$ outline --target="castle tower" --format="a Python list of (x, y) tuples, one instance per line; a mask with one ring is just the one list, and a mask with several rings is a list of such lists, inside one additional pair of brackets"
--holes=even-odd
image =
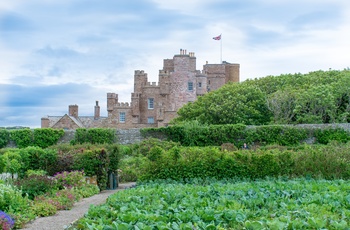
[(238, 64), (225, 64), (225, 69), (226, 83), (229, 82), (239, 82), (240, 80), (240, 75), (239, 77), (240, 69), (240, 65)]
[(181, 49), (179, 55), (174, 55), (173, 59), (174, 67), (174, 72), (170, 72), (169, 83), (170, 81), (170, 92), (169, 99), (168, 110), (172, 111), (176, 111), (188, 102), (196, 100), (196, 83), (197, 85), (196, 78), (196, 59), (194, 53), (190, 52), (188, 55), (186, 50)]
[(107, 93), (107, 104), (108, 118), (113, 111), (115, 106), (118, 102), (118, 94), (112, 93)]
[(69, 116), (74, 116), (72, 117), (78, 118), (78, 105), (69, 105), (69, 109), (68, 113), (69, 111)]
[(134, 77), (134, 90), (135, 94), (136, 92), (140, 93), (142, 91), (142, 87), (146, 85), (148, 80), (147, 75), (143, 70), (135, 70)]

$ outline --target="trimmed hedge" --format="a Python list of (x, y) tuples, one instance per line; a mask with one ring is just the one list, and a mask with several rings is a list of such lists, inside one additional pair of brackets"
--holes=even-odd
[(92, 128), (88, 129), (84, 128), (77, 128), (75, 134), (75, 138), (73, 142), (71, 143), (75, 144), (79, 143), (80, 144), (84, 143), (99, 144), (111, 144), (116, 142), (117, 140), (116, 131), (115, 129), (103, 128)]
[(0, 148), (2, 148), (6, 147), (6, 146), (8, 143), (10, 139), (10, 134), (8, 130), (4, 129), (0, 129)]
[[(37, 146), (43, 148), (56, 144), (59, 139), (64, 135), (64, 131), (62, 129), (42, 128), (38, 128), (33, 130), (29, 129), (21, 129), (8, 131), (9, 133), (9, 140), (13, 140), (18, 148), (24, 148), (30, 146)], [(0, 136), (0, 143), (5, 141), (2, 141), (2, 136)], [(4, 147), (7, 145), (3, 146), (0, 145), (0, 147)], [(7, 140), (6, 145), (8, 142)]]
[(327, 145), (305, 145), (292, 149), (287, 149), (286, 147), (276, 146), (269, 149), (247, 150), (239, 150), (230, 152), (225, 150), (221, 151), (218, 147), (180, 147), (176, 146), (169, 150), (165, 150), (157, 146), (150, 149), (148, 163), (144, 167), (140, 169), (143, 173), (138, 180), (145, 181), (163, 179), (171, 179), (181, 181), (191, 178), (210, 178), (223, 179), (227, 178), (248, 179), (257, 179), (269, 177), (285, 177), (289, 178), (296, 177), (306, 177), (330, 179), (350, 179), (350, 159), (349, 144), (344, 144), (340, 145), (337, 141)]
[(182, 125), (177, 125), (159, 128), (149, 128), (141, 129), (141, 134), (145, 137), (161, 138), (162, 139), (181, 143), (184, 146), (219, 146), (225, 143), (232, 143), (236, 146), (242, 146), (244, 142), (252, 145), (263, 146), (275, 144), (283, 146), (296, 146), (303, 143), (309, 138), (316, 137), (316, 143), (326, 144), (333, 140), (344, 142), (350, 141), (350, 133), (340, 128), (322, 129), (315, 130), (311, 128), (305, 128), (299, 127), (278, 125), (252, 126), (248, 127), (242, 124), (216, 125), (202, 125), (195, 121), (193, 122), (189, 122)]

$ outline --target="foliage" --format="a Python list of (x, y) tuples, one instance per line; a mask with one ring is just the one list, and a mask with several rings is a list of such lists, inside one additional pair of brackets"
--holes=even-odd
[(75, 138), (74, 143), (78, 143), (80, 144), (84, 143), (99, 144), (103, 144), (108, 143), (106, 144), (111, 144), (116, 142), (116, 133), (115, 129), (95, 128), (85, 129), (87, 128), (77, 128), (75, 134)]
[(348, 87), (350, 84), (350, 70), (344, 70), (340, 71), (333, 70), (329, 71), (317, 71), (304, 74), (284, 74), (277, 76), (267, 76), (263, 78), (248, 80), (241, 83), (229, 83), (217, 90), (213, 91), (198, 98), (195, 102), (186, 104), (178, 112), (179, 116), (172, 121), (173, 124), (180, 124), (185, 121), (192, 121), (196, 120), (203, 124), (236, 124), (241, 123), (247, 125), (266, 125), (271, 123), (276, 124), (292, 124), (307, 123), (311, 124), (320, 123), (335, 123), (339, 122), (346, 123), (350, 122), (350, 94)]
[(61, 173), (57, 173), (54, 178), (57, 180), (57, 183), (60, 188), (66, 188), (79, 187), (77, 188), (84, 186), (86, 183), (85, 177), (85, 173), (82, 171), (73, 171), (69, 172), (65, 171)]
[(33, 145), (33, 132), (29, 129), (21, 129), (17, 130), (12, 130), (10, 133), (10, 139), (13, 140), (18, 148), (24, 148)]
[(36, 216), (41, 217), (45, 217), (55, 215), (57, 212), (57, 208), (55, 204), (52, 200), (46, 200), (48, 199), (42, 200), (38, 200), (36, 199), (32, 207), (31, 206), (31, 210)]
[(46, 171), (50, 176), (53, 172), (54, 173), (58, 156), (57, 151), (50, 149), (43, 149), (40, 147), (28, 146), (30, 147), (23, 148), (19, 150), (19, 152), (22, 158), (23, 164), (23, 168), (21, 176), (28, 170), (42, 170)]
[(340, 128), (330, 128), (326, 129), (320, 129), (315, 131), (315, 136), (318, 143), (323, 144), (327, 144), (331, 141), (335, 141), (344, 142), (344, 143), (350, 140), (350, 133)]
[(27, 194), (29, 198), (33, 200), (36, 196), (44, 194), (50, 191), (52, 191), (58, 189), (57, 182), (53, 179), (46, 176), (41, 176), (33, 175), (26, 178), (19, 179), (16, 181), (14, 183), (17, 188), (21, 189), (23, 194)]
[(10, 134), (8, 130), (4, 129), (0, 129), (0, 148), (2, 148), (6, 147), (10, 139)]
[(270, 123), (270, 113), (267, 107), (266, 100), (266, 96), (264, 92), (260, 90), (260, 88), (253, 84), (242, 86), (238, 83), (229, 83), (217, 90), (206, 94), (193, 103), (189, 103), (182, 107), (178, 112), (179, 117), (175, 118), (174, 123), (185, 121), (197, 120), (201, 123), (206, 124), (235, 124), (242, 123), (248, 125), (260, 125)]
[(22, 197), (22, 192), (17, 188), (15, 187), (10, 185), (0, 184), (0, 210), (9, 213), (9, 211), (13, 212), (17, 212), (26, 211), (29, 207), (29, 203), (30, 203), (27, 197), (26, 196)]
[[(135, 167), (140, 167), (133, 170), (140, 172), (137, 178), (140, 181), (146, 181), (160, 179), (164, 179), (183, 180), (187, 178), (215, 178), (219, 179), (230, 178), (247, 178), (254, 179), (284, 176), (289, 178), (294, 177), (305, 177), (335, 179), (350, 179), (350, 161), (349, 144), (342, 144), (333, 142), (328, 145), (316, 145), (312, 146), (306, 145), (289, 149), (278, 145), (272, 145), (259, 149), (229, 151), (225, 150), (221, 151), (218, 147), (175, 147), (169, 150), (162, 150), (156, 147), (157, 157), (142, 162), (142, 164), (129, 164)], [(127, 162), (134, 162), (139, 158), (127, 158)], [(123, 169), (128, 167), (127, 163), (122, 163)]]
[(296, 154), (293, 154), (293, 161), (295, 162), (294, 166), (292, 170), (293, 175), (298, 177), (303, 176), (311, 177), (315, 178), (336, 179), (342, 178), (343, 179), (350, 179), (350, 154), (348, 150), (350, 146), (350, 143), (342, 144), (338, 142), (331, 142), (327, 145), (322, 145), (310, 146), (306, 145), (301, 149), (298, 150)]
[(92, 176), (96, 175), (97, 177), (97, 182), (100, 189), (100, 190), (104, 190), (106, 188), (107, 184), (108, 171), (110, 160), (108, 155), (105, 149), (96, 149), (94, 150), (86, 150), (74, 156), (74, 163), (73, 168), (76, 170), (84, 170), (87, 176)]
[(90, 197), (94, 195), (99, 193), (100, 191), (98, 186), (93, 184), (85, 184), (84, 186), (80, 187), (73, 187), (71, 190), (73, 193), (75, 197), (80, 197), (85, 198)]
[(56, 144), (59, 139), (64, 135), (64, 130), (62, 129), (42, 128), (37, 128), (39, 129), (34, 129), (34, 134), (33, 132), (34, 138), (34, 145), (43, 148)]
[(137, 181), (144, 173), (142, 169), (146, 167), (146, 166), (149, 162), (148, 158), (142, 155), (139, 155), (135, 156), (127, 156), (123, 157), (120, 161), (119, 168), (120, 169), (118, 173), (120, 183), (121, 182), (130, 182)]
[(2, 157), (2, 159), (4, 166), (4, 167), (3, 171), (11, 174), (13, 179), (14, 174), (19, 173), (22, 167), (23, 167), (22, 160), (21, 156), (18, 151), (14, 150), (8, 150), (7, 153), (6, 151)]
[(64, 135), (64, 131), (62, 129), (42, 128), (38, 128), (33, 130), (29, 129), (25, 129), (11, 130), (10, 133), (10, 140), (13, 140), (18, 148), (24, 148), (30, 146), (37, 146), (43, 148), (56, 144), (59, 139)]
[(289, 181), (279, 180), (237, 181), (227, 180), (223, 181), (197, 180), (191, 180), (186, 183), (177, 183), (168, 180), (139, 185), (135, 188), (119, 192), (110, 196), (104, 205), (91, 207), (85, 217), (81, 219), (77, 225), (77, 229), (127, 229), (131, 228), (144, 229), (345, 229), (350, 225), (349, 196), (348, 192), (350, 185), (349, 181), (339, 180), (332, 181), (299, 179)]
[(294, 146), (299, 144), (303, 141), (310, 135), (311, 131), (305, 128), (301, 128), (278, 125), (271, 125), (250, 127), (240, 124), (230, 125), (232, 124), (224, 125), (205, 125), (201, 124), (197, 121), (189, 121), (191, 122), (186, 122), (180, 125), (169, 126), (165, 128), (144, 129), (142, 132), (144, 136), (152, 137), (156, 136), (160, 133), (168, 137), (168, 140), (178, 142), (185, 146), (219, 146), (224, 143), (232, 143), (236, 146), (241, 146), (245, 143), (262, 145), (277, 144), (288, 146)]
[(47, 172), (43, 170), (30, 170), (26, 171), (26, 176), (29, 177), (34, 175), (37, 176), (46, 176), (47, 174)]
[(9, 230), (13, 228), (15, 223), (13, 219), (6, 213), (2, 211), (0, 211), (0, 226), (2, 230)]

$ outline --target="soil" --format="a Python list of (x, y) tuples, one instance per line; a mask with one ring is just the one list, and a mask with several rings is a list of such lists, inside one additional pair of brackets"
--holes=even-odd
[(29, 223), (25, 226), (24, 230), (60, 230), (65, 229), (70, 226), (76, 221), (84, 216), (84, 215), (88, 210), (91, 205), (99, 205), (105, 203), (107, 198), (111, 195), (123, 189), (131, 187), (135, 185), (135, 183), (131, 183), (119, 184), (118, 188), (114, 190), (105, 190), (100, 193), (88, 198), (84, 198), (84, 199), (76, 203), (72, 209), (68, 210), (58, 211), (54, 216), (44, 217), (40, 217)]

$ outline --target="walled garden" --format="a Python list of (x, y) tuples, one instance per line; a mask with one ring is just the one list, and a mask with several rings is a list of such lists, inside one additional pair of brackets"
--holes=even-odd
[[(120, 144), (111, 130), (78, 130), (74, 140), (67, 144), (55, 144), (61, 131), (47, 129), (43, 134), (17, 130), (15, 134), (9, 133), (8, 139), (18, 138), (18, 148), (0, 148), (0, 170), (9, 176), (0, 181), (0, 221), (4, 229), (21, 228), (29, 221), (39, 216), (53, 215), (57, 210), (70, 209), (74, 203), (83, 197), (88, 197), (110, 187), (109, 174), (118, 175), (119, 182), (137, 181), (137, 186), (117, 193), (109, 198), (104, 205), (90, 208), (89, 212), (72, 227), (72, 229), (259, 229), (347, 229), (350, 224), (350, 197), (348, 193), (350, 189), (350, 171), (349, 132), (339, 128), (312, 130), (279, 126), (264, 126), (248, 129), (243, 125), (215, 126), (205, 126), (194, 123), (189, 123), (182, 126), (172, 126), (167, 128), (142, 130), (145, 140), (129, 145)], [(46, 139), (55, 137), (49, 145), (37, 143), (47, 143)], [(249, 149), (242, 149), (243, 143), (248, 143)], [(92, 179), (96, 179), (96, 183), (87, 183)], [(308, 143), (312, 139), (312, 144)]]

